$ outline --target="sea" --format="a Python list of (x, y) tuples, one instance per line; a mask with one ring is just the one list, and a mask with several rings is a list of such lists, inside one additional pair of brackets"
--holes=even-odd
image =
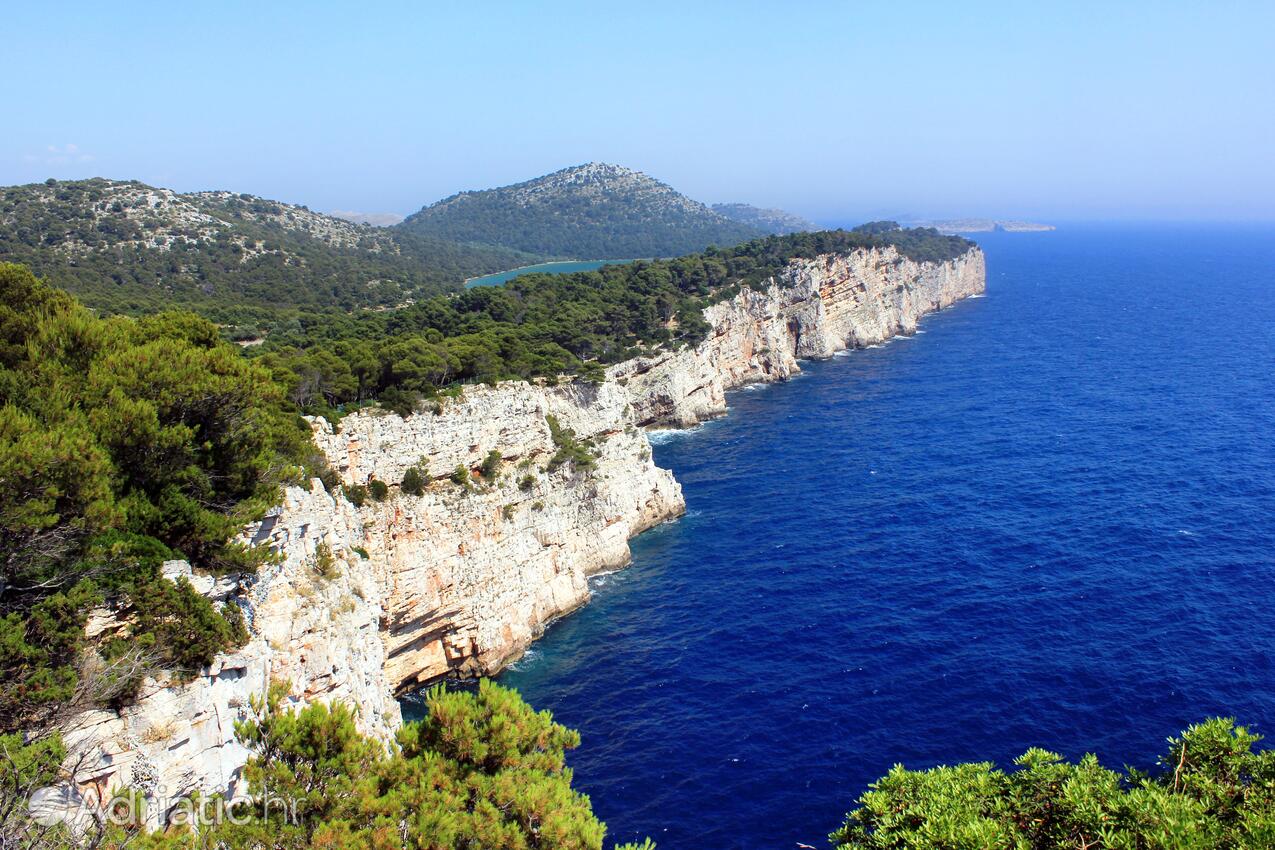
[(519, 276), (534, 273), (561, 274), (596, 270), (605, 265), (623, 265), (637, 261), (632, 259), (623, 259), (619, 260), (581, 260), (559, 261), (531, 265), (475, 278), (465, 281), (465, 288), (501, 285)]
[(1004, 764), (1035, 745), (1075, 758), (1094, 751), (1106, 766), (1154, 769), (1167, 737), (1206, 717), (1222, 714), (1275, 735), (1275, 228), (1258, 226), (1073, 224), (1048, 233), (979, 234), (989, 268), (987, 293), (926, 318), (917, 334), (815, 363), (787, 383), (734, 392), (727, 417), (688, 431), (655, 433), (654, 459), (683, 482), (688, 514), (635, 538), (631, 567), (594, 578), (592, 603), (556, 624), (499, 680), (583, 735), (570, 757), (576, 783), (608, 826), (608, 843), (649, 836), (664, 850), (821, 847), (870, 784), (899, 762), (912, 769), (983, 759)]

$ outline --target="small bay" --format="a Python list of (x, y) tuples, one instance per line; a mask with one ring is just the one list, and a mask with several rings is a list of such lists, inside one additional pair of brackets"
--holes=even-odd
[(622, 260), (578, 260), (549, 262), (527, 266), (470, 279), (465, 282), (465, 287), (470, 288), (482, 286), (498, 286), (522, 275), (536, 273), (560, 274), (595, 270), (605, 265), (622, 265), (638, 261), (634, 259)]

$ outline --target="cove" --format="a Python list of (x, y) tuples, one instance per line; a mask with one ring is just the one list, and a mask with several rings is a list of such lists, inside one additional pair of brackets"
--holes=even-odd
[(622, 265), (638, 261), (634, 259), (622, 260), (561, 261), (536, 264), (466, 280), (465, 288), (501, 285), (519, 276), (534, 273), (560, 274), (595, 270), (606, 265)]
[(570, 760), (579, 786), (609, 826), (608, 843), (650, 834), (663, 848), (820, 847), (866, 785), (900, 761), (912, 767), (990, 758), (1004, 764), (1034, 744), (1074, 757), (1093, 749), (1107, 765), (1150, 767), (1166, 736), (1210, 714), (1234, 715), (1268, 733), (1275, 722), (1275, 521), (1275, 386), (1269, 377), (1275, 360), (1275, 232), (1268, 228), (1067, 227), (1049, 235), (985, 234), (989, 293), (925, 320), (919, 335), (816, 364), (788, 384), (736, 392), (730, 415), (693, 431), (656, 437), (656, 461), (673, 469), (686, 491), (688, 515), (634, 540), (632, 567), (594, 579), (594, 601), (556, 625), (500, 680), (583, 735)]

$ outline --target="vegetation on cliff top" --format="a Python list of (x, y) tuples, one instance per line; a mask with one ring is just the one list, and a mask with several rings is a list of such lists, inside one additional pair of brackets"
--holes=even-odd
[[(245, 522), (274, 502), (278, 483), (305, 453), (309, 434), (269, 373), (222, 340), (216, 326), (189, 313), (164, 313), (142, 319), (100, 319), (20, 266), (0, 264), (0, 732), (37, 729), (70, 702), (82, 706), (122, 699), (154, 667), (194, 669), (231, 644), (239, 631), (188, 585), (160, 578), (161, 562), (181, 555), (210, 570), (249, 568), (263, 555), (229, 543)], [(129, 624), (87, 643), (83, 627), (90, 609), (109, 603)]]
[(1055, 753), (1033, 748), (1015, 760), (1016, 770), (1005, 772), (988, 763), (964, 764), (913, 772), (898, 765), (870, 788), (831, 839), (838, 850), (950, 850), (996, 848), (1012, 850), (1265, 850), (1275, 846), (1275, 750), (1255, 750), (1260, 737), (1226, 719), (1214, 719), (1190, 728), (1172, 740), (1155, 773), (1120, 773), (1103, 768), (1094, 754), (1071, 764)]
[(854, 229), (769, 237), (729, 248), (716, 248), (672, 260), (646, 261), (571, 274), (527, 274), (498, 287), (477, 287), (450, 297), (436, 297), (395, 311), (342, 316), (314, 315), (273, 333), (255, 352), (290, 385), (294, 402), (311, 413), (332, 407), (389, 395), (398, 407), (405, 396), (428, 395), (446, 384), (596, 373), (596, 363), (614, 363), (662, 347), (696, 344), (710, 329), (702, 314), (704, 307), (736, 293), (741, 285), (762, 286), (792, 260), (854, 250), (891, 247), (910, 260), (939, 262), (956, 258), (971, 249), (974, 243), (928, 230), (905, 230), (888, 221)]

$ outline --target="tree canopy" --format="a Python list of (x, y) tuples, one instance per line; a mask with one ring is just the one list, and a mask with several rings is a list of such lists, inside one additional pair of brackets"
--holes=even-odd
[[(0, 733), (33, 724), (75, 696), (87, 652), (108, 662), (154, 650), (157, 662), (189, 670), (231, 644), (234, 628), (189, 586), (159, 579), (161, 562), (180, 555), (209, 570), (250, 569), (261, 555), (229, 543), (239, 527), (275, 502), (277, 486), (305, 454), (309, 434), (268, 372), (242, 357), (210, 322), (188, 313), (164, 313), (140, 319), (100, 319), (20, 266), (0, 264), (0, 674)], [(83, 641), (83, 621), (90, 608), (103, 602), (121, 606), (133, 616), (135, 628), (90, 648)], [(115, 695), (127, 683), (107, 687)]]

